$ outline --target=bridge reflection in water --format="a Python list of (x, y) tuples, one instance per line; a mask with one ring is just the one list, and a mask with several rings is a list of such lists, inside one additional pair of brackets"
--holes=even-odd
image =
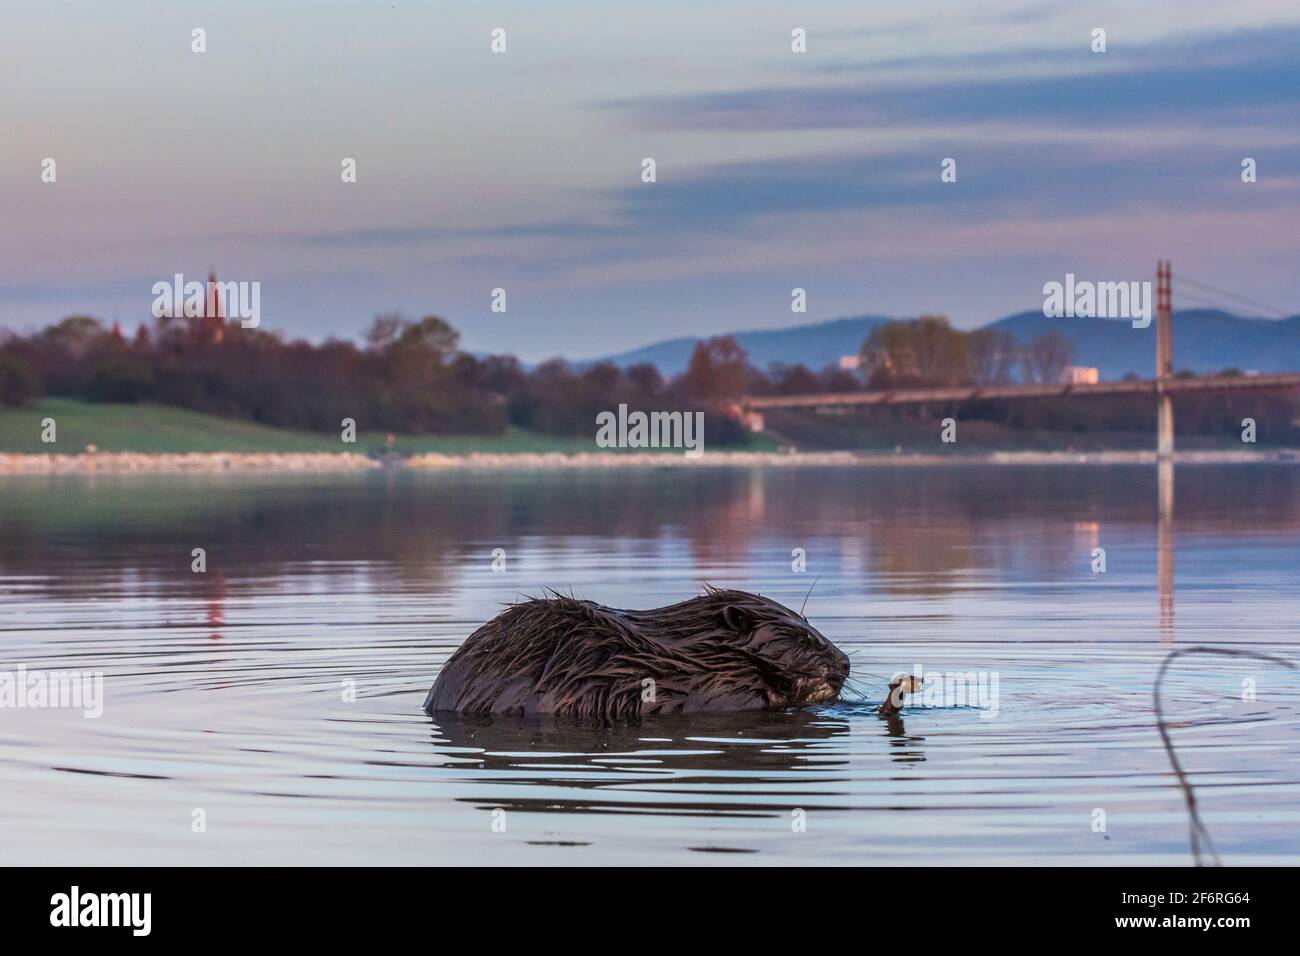
[(1159, 635), (1162, 643), (1172, 643), (1174, 636), (1174, 462), (1168, 458), (1161, 458), (1158, 463), (1157, 565), (1159, 602)]

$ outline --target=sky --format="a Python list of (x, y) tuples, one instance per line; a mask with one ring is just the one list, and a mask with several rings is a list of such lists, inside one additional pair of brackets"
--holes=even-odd
[[(463, 347), (535, 359), (603, 355), (670, 337), (785, 326), (849, 315), (942, 313), (965, 329), (1042, 304), (1042, 285), (1071, 273), (1101, 282), (1152, 278), (1157, 257), (1174, 261), (1174, 308), (1198, 305), (1178, 287), (1181, 274), (1251, 297), (1260, 315), (1300, 313), (1300, 3), (1263, 0), (1144, 2), (721, 0), (463, 2), (247, 0), (0, 3), (0, 327), (24, 332), (77, 313), (134, 326), (149, 319), (153, 284), (174, 276), (260, 282), (262, 327), (313, 340), (357, 337), (377, 312), (443, 316), (461, 331)], [(807, 314), (790, 311), (793, 288), (806, 289)], [(1241, 182), (1243, 158), (1256, 160), (1257, 182)], [(357, 182), (342, 182), (343, 159), (356, 159)], [(941, 182), (943, 159), (956, 159), (956, 182)], [(206, 30), (206, 53), (191, 51), (193, 29)], [(793, 29), (806, 30), (806, 53), (791, 51)], [(491, 51), (492, 29), (505, 29), (505, 53)], [(656, 182), (641, 181), (644, 158), (655, 159)], [(491, 310), (494, 288), (506, 290), (506, 312)], [(1106, 52), (1093, 52), (1093, 30), (1106, 30)], [(42, 182), (44, 159), (55, 159), (55, 182)]]

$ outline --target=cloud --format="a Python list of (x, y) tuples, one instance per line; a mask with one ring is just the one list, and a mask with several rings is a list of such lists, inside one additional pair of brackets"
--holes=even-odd
[[(809, 156), (713, 166), (675, 178), (667, 171), (654, 186), (626, 188), (617, 194), (624, 222), (633, 230), (708, 232), (724, 235), (740, 226), (766, 217), (846, 210), (909, 207), (943, 208), (954, 222), (982, 218), (1006, 219), (1049, 213), (1063, 218), (1140, 205), (1241, 205), (1238, 158), (1217, 149), (1186, 154), (1176, 147), (1133, 143), (1127, 146), (1012, 142), (969, 142), (950, 144), (957, 166), (957, 183), (940, 182), (940, 161), (950, 153), (936, 147), (915, 147), (884, 153)], [(1292, 149), (1269, 150), (1269, 176), (1293, 176), (1300, 172), (1300, 156)]]
[[(952, 75), (929, 81), (911, 75), (890, 84), (872, 80), (816, 86), (769, 87), (681, 96), (630, 98), (600, 102), (597, 106), (622, 112), (629, 123), (681, 130), (749, 131), (930, 126), (944, 122), (1007, 121), (1104, 126), (1141, 122), (1177, 123), (1192, 115), (1237, 125), (1256, 122), (1266, 110), (1273, 121), (1300, 120), (1300, 32), (1289, 28), (1261, 33), (1245, 33), (1094, 54), (1081, 44), (1077, 51), (1042, 54), (981, 54), (927, 59), (935, 71)], [(1025, 75), (981, 79), (991, 62), (1023, 71)], [(920, 60), (895, 61), (894, 68), (916, 67)]]

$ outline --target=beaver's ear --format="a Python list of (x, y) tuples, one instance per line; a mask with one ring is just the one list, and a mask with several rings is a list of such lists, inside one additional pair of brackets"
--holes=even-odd
[(721, 615), (723, 622), (727, 628), (737, 633), (745, 633), (752, 629), (753, 617), (748, 611), (736, 605), (729, 604), (724, 606)]

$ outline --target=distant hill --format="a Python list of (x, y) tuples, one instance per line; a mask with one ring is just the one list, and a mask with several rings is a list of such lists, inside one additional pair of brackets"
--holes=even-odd
[[(1199, 309), (1173, 312), (1173, 363), (1175, 371), (1188, 370), (1202, 375), (1233, 367), (1246, 371), (1271, 372), (1300, 371), (1300, 315), (1283, 320), (1247, 319), (1217, 310)], [(1129, 373), (1148, 379), (1154, 375), (1154, 321), (1145, 329), (1133, 328), (1129, 321), (1046, 317), (1039, 311), (1017, 314), (994, 322), (993, 327), (1009, 330), (1022, 344), (1049, 331), (1059, 331), (1075, 344), (1075, 365), (1096, 366), (1103, 380), (1118, 379)]]
[[(732, 334), (749, 355), (751, 364), (765, 370), (770, 363), (803, 364), (816, 368), (837, 362), (841, 355), (857, 353), (872, 327), (889, 319), (881, 316), (859, 316), (779, 329), (742, 331)], [(686, 369), (690, 356), (701, 337), (683, 337), (664, 341), (622, 353), (573, 363), (579, 367), (586, 367), (598, 361), (608, 361), (622, 367), (643, 363), (652, 363), (666, 376), (677, 375)]]
[[(1259, 372), (1300, 371), (1300, 314), (1284, 320), (1248, 319), (1217, 310), (1176, 310), (1173, 317), (1174, 369), (1206, 374), (1230, 367)], [(1131, 373), (1144, 378), (1154, 375), (1154, 321), (1146, 329), (1134, 329), (1129, 321), (1073, 318), (1049, 318), (1034, 310), (999, 319), (990, 326), (1009, 330), (1021, 344), (1052, 330), (1062, 333), (1075, 344), (1074, 364), (1098, 367), (1102, 380), (1114, 380)], [(838, 362), (841, 355), (856, 354), (871, 328), (889, 318), (878, 316), (859, 316), (779, 329), (733, 332), (755, 366), (764, 369), (773, 362), (803, 364), (816, 369)], [(583, 368), (600, 361), (609, 361), (623, 367), (646, 362), (656, 365), (662, 374), (670, 376), (682, 373), (699, 338), (683, 336), (603, 358), (574, 363)]]

